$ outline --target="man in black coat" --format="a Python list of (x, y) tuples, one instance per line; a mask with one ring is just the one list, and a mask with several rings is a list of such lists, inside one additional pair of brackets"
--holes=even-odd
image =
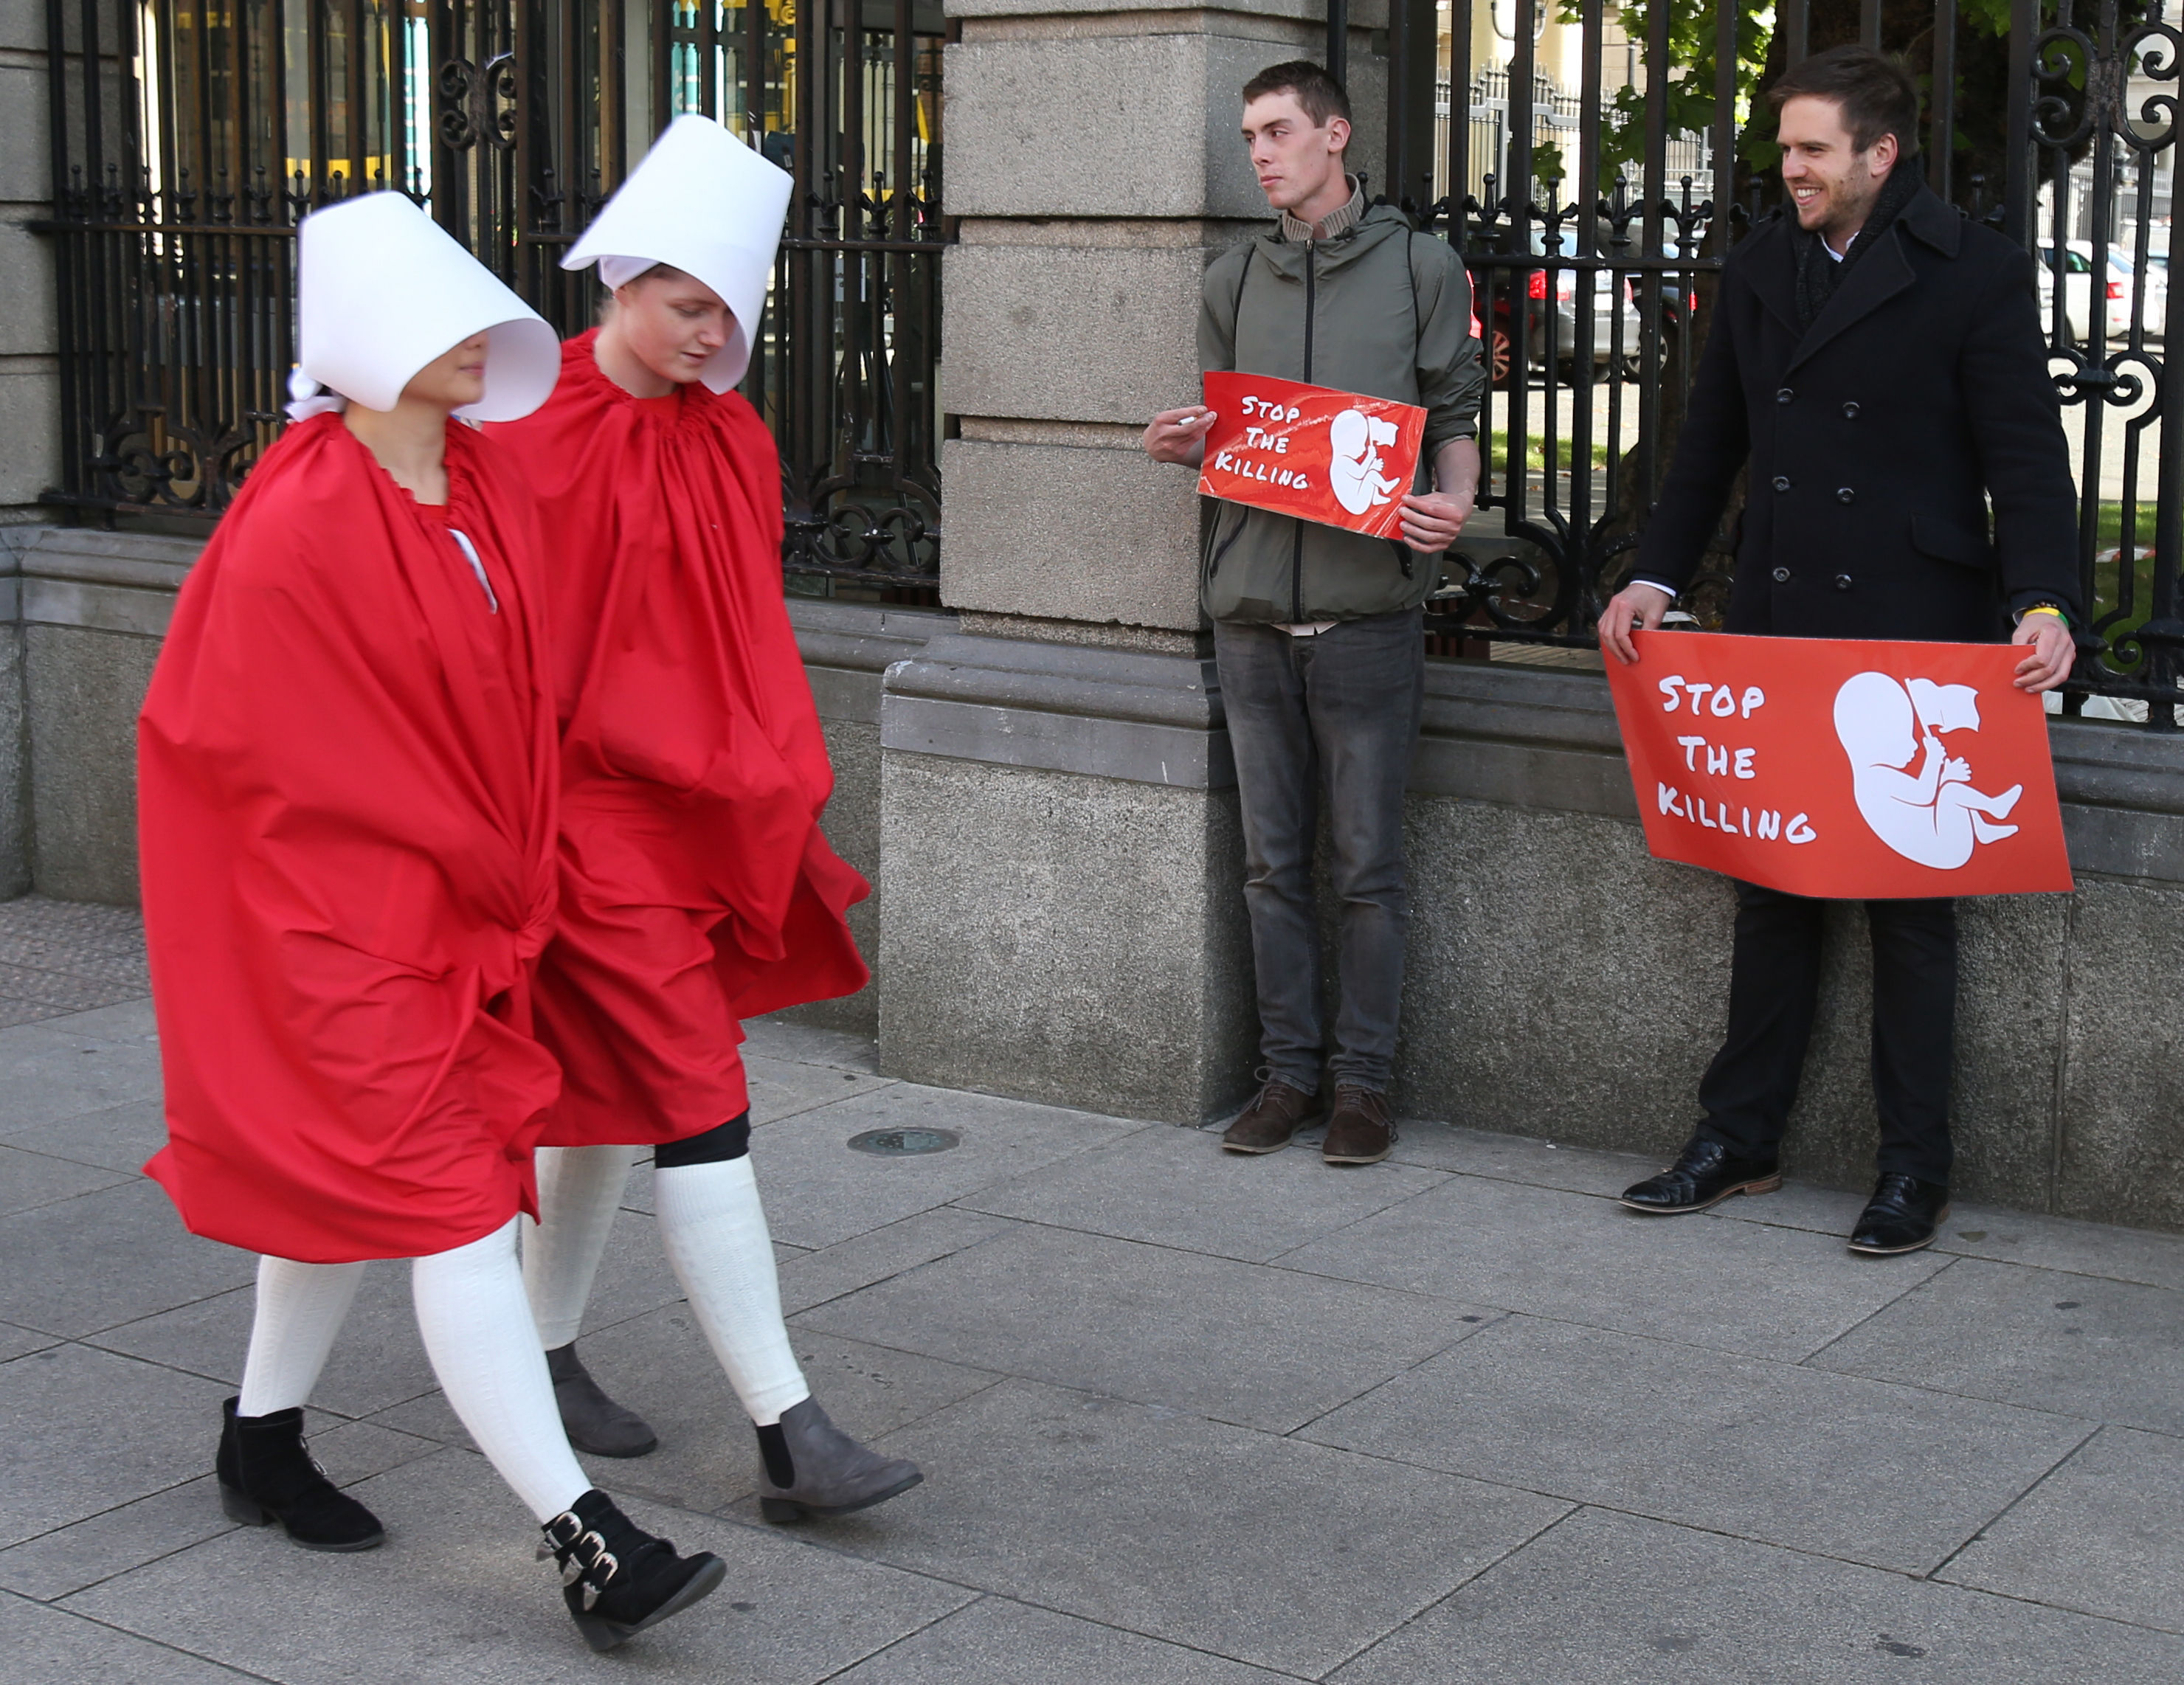
[[(1694, 574), (1740, 469), (1750, 469), (1726, 630), (1760, 635), (1987, 642), (2008, 637), (2027, 648), (2014, 682), (2038, 692), (2069, 676), (2079, 614), (2074, 559), (2076, 503), (2025, 250), (1957, 212), (1921, 185), (1914, 163), (1919, 97), (1899, 64), (1861, 46), (1808, 58), (1771, 88), (1793, 215), (1767, 221), (1728, 257), (1680, 439), (1630, 585), (1607, 604), (1599, 631), (1614, 659), (1634, 662), (1633, 625), (1653, 630)], [(1728, 1036), (1699, 1086), (1703, 1119), (1675, 1165), (1625, 1192), (1624, 1204), (1643, 1212), (1681, 1213), (1779, 1187), (1778, 1147), (1794, 1099), (1817, 1004), (1824, 903), (1739, 882)], [(1877, 1190), (1850, 1237), (1854, 1252), (1900, 1254), (1930, 1245), (1947, 1211), (1952, 1154), (1947, 1123), (1956, 984), (1954, 904), (1944, 899), (1868, 901), (1874, 975), (1873, 1072), (1881, 1136)]]

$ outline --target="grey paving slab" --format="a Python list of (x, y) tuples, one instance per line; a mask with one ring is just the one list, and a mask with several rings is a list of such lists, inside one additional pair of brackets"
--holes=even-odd
[(158, 1044), (156, 1015), (148, 991), (140, 998), (101, 1009), (72, 1015), (49, 1026), (66, 1033), (98, 1038), (135, 1049), (156, 1051)]
[(903, 1565), (1262, 1667), (1316, 1677), (1529, 1539), (1566, 1510), (1554, 1500), (1108, 1399), (1008, 1381), (888, 1439), (887, 1448), (931, 1468), (977, 1469), (978, 1478), (938, 1480), (874, 1513), (812, 1526), (812, 1537)]
[[(1934, 1251), (2184, 1289), (2184, 1237), (1998, 1208), (1958, 1204), (1954, 1206), (1935, 1245)], [(1792, 1180), (1775, 1195), (1732, 1199), (1716, 1208), (1713, 1215), (1845, 1236), (1865, 1203), (1865, 1193), (1820, 1187)]]
[(0, 1215), (49, 1204), (128, 1179), (118, 1174), (67, 1159), (0, 1145)]
[[(406, 1264), (392, 1261), (371, 1264), (312, 1396), (314, 1405), (348, 1418), (368, 1415), (437, 1386), (415, 1328)], [(247, 1286), (97, 1334), (93, 1344), (216, 1379), (231, 1389), (239, 1385), (254, 1311), (255, 1288)]]
[(1305, 1437), (1350, 1449), (1904, 1571), (1925, 1571), (1943, 1560), (2089, 1435), (2091, 1423), (1590, 1328), (1519, 1317), (1507, 1320), (1306, 1429)]
[(141, 915), (132, 908), (96, 903), (63, 900), (31, 893), (0, 904), (0, 937), (10, 940), (42, 940), (94, 951), (118, 948), (142, 953), (143, 943)]
[(0, 1363), (30, 1352), (47, 1349), (59, 1343), (58, 1337), (0, 1322)]
[(73, 1014), (131, 999), (143, 993), (144, 985), (141, 979), (100, 977), (12, 964), (0, 959), (0, 987), (9, 998), (53, 1006), (63, 1014)]
[(1815, 1366), (2172, 1433), (2184, 1433), (2184, 1292), (1975, 1260), (1960, 1260), (1815, 1357)]
[(872, 1039), (832, 1029), (799, 1023), (783, 1017), (768, 1016), (744, 1021), (745, 1052), (770, 1058), (872, 1075), (878, 1074), (877, 1043)]
[(116, 1039), (118, 1026), (106, 1033), (75, 1027), (84, 1018), (103, 1018), (105, 1015), (88, 1014), (0, 1029), (0, 1129), (14, 1130), (20, 1125), (158, 1098), (161, 1088), (156, 1045), (142, 1040)]
[(761, 1126), (800, 1112), (889, 1086), (891, 1080), (873, 1074), (766, 1056), (746, 1048), (744, 1057), (753, 1126)]
[(2126, 1428), (2106, 1427), (1950, 1562), (1937, 1577), (2027, 1600), (2070, 1608), (2174, 1632), (2184, 1632), (2184, 1441)]
[(248, 1676), (118, 1631), (86, 1617), (0, 1593), (0, 1654), (4, 1654), (9, 1685), (233, 1685)]
[(8, 1430), (0, 1439), (0, 1545), (12, 1545), (178, 1484), (203, 1472), (218, 1440), (220, 1401), (227, 1393), (218, 1384), (77, 1345), (62, 1345), (0, 1364), (0, 1420)]
[(0, 1282), (0, 1316), (23, 1326), (67, 1335), (91, 1333), (225, 1292), (254, 1278), (254, 1255), (187, 1234), (161, 1189), (140, 1179), (0, 1218), (0, 1256), (36, 1261), (36, 1267), (13, 1270)]
[(167, 1136), (163, 1105), (154, 1098), (99, 1110), (22, 1121), (0, 1130), (0, 1142), (122, 1173), (138, 1174), (148, 1159), (165, 1145)]
[[(783, 1262), (779, 1271), (783, 1311), (789, 1315), (1013, 1231), (1016, 1223), (951, 1207), (940, 1207)], [(783, 1203), (796, 1198), (792, 1188), (779, 1198)]]
[(1032, 1678), (1050, 1685), (1274, 1685), (1295, 1678), (1039, 1608), (989, 1595), (839, 1675), (835, 1685), (1022, 1685)]
[(1377, 1165), (1368, 1176), (1329, 1167), (1312, 1152), (1295, 1148), (1268, 1155), (1245, 1156), (1223, 1151), (1217, 1134), (1193, 1128), (1149, 1129), (1025, 1176), (965, 1197), (961, 1204), (981, 1211), (1251, 1261), (1265, 1261), (1431, 1189), (1447, 1180), (1445, 1173), (1403, 1165)]
[[(105, 1510), (0, 1551), (0, 1588), (48, 1602), (231, 1529), (221, 1510), (214, 1476), (209, 1473)], [(198, 1466), (209, 1470), (213, 1441), (205, 1441)]]
[(2162, 1685), (2184, 1674), (2184, 1646), (2170, 1636), (1713, 1534), (1589, 1509), (1573, 1516), (1330, 1678), (1341, 1685)]
[(1281, 1258), (1288, 1267), (1674, 1339), (1698, 1347), (1796, 1360), (1818, 1349), (1943, 1266), (1943, 1260), (1919, 1256), (1876, 1263), (1852, 1257), (1841, 1244), (1804, 1232), (1696, 1216), (1649, 1218), (1586, 1195), (1462, 1176), (1435, 1190)]
[[(342, 1415), (363, 1418), (434, 1391), (437, 1387), (415, 1329), (409, 1265), (399, 1260), (372, 1263), (312, 1397), (314, 1404)], [(93, 1341), (100, 1346), (239, 1385), (254, 1308), (254, 1290), (248, 1285), (98, 1332)], [(655, 1227), (649, 1219), (625, 1214), (610, 1236), (585, 1321), (588, 1329), (604, 1327), (680, 1300), (681, 1292), (661, 1255)], [(255, 1276), (255, 1260), (246, 1258), (246, 1280)]]
[[(791, 1244), (817, 1248), (875, 1229), (1138, 1131), (1157, 1126), (988, 1096), (899, 1083), (768, 1126), (754, 1137), (752, 1156), (761, 1188), (794, 1189), (794, 1194), (769, 1203), (769, 1218), (774, 1234)], [(960, 1144), (949, 1150), (916, 1156), (882, 1157), (850, 1149), (847, 1142), (866, 1131), (901, 1128), (945, 1129), (959, 1136)]]
[[(452, 1418), (438, 1403), (437, 1385), (416, 1332), (408, 1265), (399, 1260), (371, 1264), (311, 1398), (315, 1409), (344, 1418), (378, 1417), (383, 1425), (425, 1433), (435, 1440), (454, 1438), (437, 1430)], [(254, 1291), (248, 1286), (98, 1333), (92, 1343), (106, 1349), (209, 1377), (231, 1391), (239, 1383), (254, 1310)], [(645, 1256), (649, 1225), (632, 1224), (633, 1238), (619, 1233), (610, 1241), (592, 1305), (604, 1326), (679, 1299), (679, 1291), (659, 1260)], [(427, 1408), (409, 1416), (387, 1414), (405, 1403), (428, 1401)]]
[(796, 1324), (961, 1363), (1284, 1433), (1478, 1330), (1489, 1310), (1071, 1231), (1029, 1226), (801, 1314)]
[[(585, 1460), (603, 1487), (643, 1494), (680, 1508), (718, 1512), (756, 1489), (760, 1466), (755, 1434), (686, 1306), (677, 1304), (585, 1338), (581, 1349), (587, 1365), (611, 1395), (642, 1414), (660, 1436), (660, 1448), (643, 1459)], [(814, 1395), (839, 1426), (868, 1442), (994, 1384), (994, 1375), (800, 1329), (794, 1332), (794, 1349)], [(976, 1477), (975, 1471), (957, 1471), (954, 1477)]]
[(1869, 1197), (1869, 1193), (1828, 1187), (1792, 1179), (1774, 1193), (1758, 1196), (1741, 1195), (1725, 1201), (1708, 1214), (1716, 1220), (1736, 1220), (1772, 1226), (1802, 1230), (1830, 1237), (1839, 1244), (1845, 1243)]
[(1975, 1206), (1958, 1206), (1953, 1211), (1938, 1245), (1954, 1253), (2042, 1268), (2184, 1290), (2184, 1237), (2069, 1219)]
[(0, 994), (0, 1029), (46, 1021), (63, 1015), (60, 1010), (47, 1004)]
[(1511, 1135), (1496, 1134), (1437, 1121), (1403, 1119), (1391, 1161), (1442, 1171), (1610, 1197), (1661, 1168), (1659, 1159)]
[(826, 1678), (963, 1605), (972, 1594), (953, 1586), (801, 1545), (733, 1522), (630, 1503), (632, 1516), (687, 1549), (713, 1549), (729, 1563), (728, 1582), (708, 1601), (633, 1641), (609, 1664), (594, 1660), (567, 1619), (553, 1565), (534, 1560), (535, 1531), (482, 1458), (448, 1449), (354, 1488), (389, 1527), (387, 1547), (351, 1557), (302, 1552), (256, 1529), (232, 1532), (75, 1595), (59, 1605), (292, 1685), (412, 1685), (415, 1681), (512, 1685), (621, 1671), (651, 1679), (804, 1685)]

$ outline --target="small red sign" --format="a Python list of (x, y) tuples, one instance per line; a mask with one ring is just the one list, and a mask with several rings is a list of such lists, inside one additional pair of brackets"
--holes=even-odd
[(1637, 665), (1607, 662), (1616, 711), (1651, 853), (1791, 893), (1825, 898), (1920, 898), (2071, 890), (2042, 701), (2012, 683), (2023, 649), (2006, 645), (1765, 637), (1659, 631), (1636, 633)]
[(1401, 538), (1401, 500), (1413, 487), (1427, 413), (1418, 406), (1266, 376), (1230, 372), (1208, 372), (1205, 376), (1205, 403), (1217, 416), (1206, 440), (1200, 493), (1379, 537)]

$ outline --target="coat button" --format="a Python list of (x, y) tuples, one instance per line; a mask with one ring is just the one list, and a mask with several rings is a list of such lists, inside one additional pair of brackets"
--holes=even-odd
[(1853, 582), (1852, 577), (1847, 574), (1836, 576), (1833, 582), (1836, 588), (1840, 591), (1847, 591), (1851, 589)]
[(1854, 503), (1856, 500), (1856, 493), (1852, 488), (1846, 487), (1838, 489), (1836, 496), (1838, 502), (1847, 505)]
[(1792, 390), (1786, 386), (1779, 390), (1775, 396), (1778, 404), (1787, 404), (1792, 401), (1794, 394)]
[(1791, 576), (1790, 569), (1779, 566), (1773, 570), (1772, 577), (1776, 583), (1787, 583)]
[(1846, 401), (1841, 407), (1841, 412), (1846, 420), (1855, 420), (1858, 414), (1860, 406), (1854, 401)]
[(1772, 481), (1773, 489), (1778, 493), (1786, 492), (1791, 488), (1791, 481), (1786, 475), (1776, 475)]

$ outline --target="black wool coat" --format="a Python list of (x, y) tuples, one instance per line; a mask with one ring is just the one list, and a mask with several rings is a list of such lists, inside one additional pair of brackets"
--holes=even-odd
[(1659, 499), (1643, 534), (1634, 576), (1681, 592), (1695, 573), (1740, 467), (1751, 466), (1725, 629), (1748, 634), (1982, 642), (2007, 637), (2013, 609), (2053, 599), (2081, 623), (2075, 560), (2076, 497), (2039, 320), (2031, 255), (1921, 188), (1878, 242), (1850, 268), (1808, 331), (1797, 323), (1793, 225), (1786, 216), (1761, 225), (1729, 255), (1681, 434)]

